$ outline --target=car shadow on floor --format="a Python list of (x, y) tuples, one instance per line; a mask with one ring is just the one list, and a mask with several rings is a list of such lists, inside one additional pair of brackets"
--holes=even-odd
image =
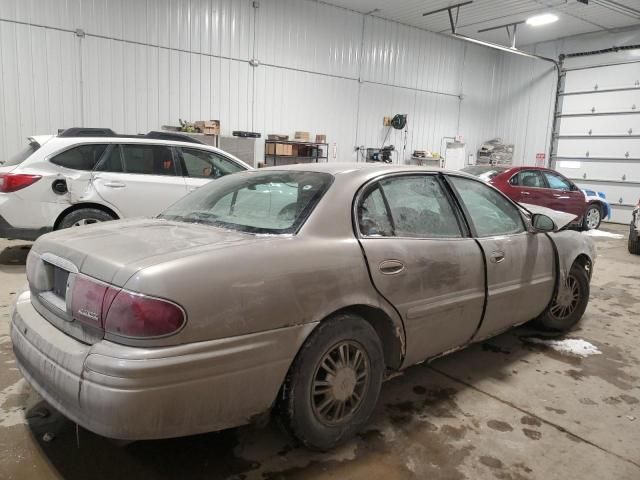
[[(523, 341), (526, 336), (537, 333), (522, 327), (428, 364), (414, 366), (385, 382), (373, 419), (360, 435), (335, 451), (325, 453), (311, 452), (300, 446), (274, 421), (265, 427), (248, 426), (220, 432), (173, 439), (135, 442), (124, 444), (107, 439), (80, 428), (52, 409), (47, 417), (41, 416), (43, 402), (26, 413), (30, 429), (43, 454), (64, 479), (113, 479), (123, 474), (141, 480), (149, 478), (171, 479), (176, 478), (204, 479), (287, 478), (316, 473), (342, 461), (357, 462), (359, 457), (368, 458), (373, 455), (401, 457), (389, 449), (404, 448), (400, 443), (393, 447), (381, 438), (389, 436), (396, 438), (444, 419), (465, 419), (469, 414), (461, 412), (456, 403), (456, 397), (471, 387), (465, 382), (490, 377), (507, 382), (538, 348)], [(432, 429), (428, 442), (433, 442), (434, 451), (449, 447), (454, 450), (450, 430)], [(442, 374), (448, 363), (461, 361), (468, 365), (469, 377), (457, 379)], [(447, 472), (454, 457), (448, 453), (430, 460), (442, 472)]]
[(4, 266), (7, 265), (11, 266), (24, 265), (26, 264), (26, 259), (31, 248), (31, 245), (17, 245), (13, 246), (9, 246), (0, 251), (0, 266)]

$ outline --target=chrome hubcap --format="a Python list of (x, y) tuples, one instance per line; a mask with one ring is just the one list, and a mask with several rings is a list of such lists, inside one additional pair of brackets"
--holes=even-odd
[(334, 425), (348, 421), (355, 413), (361, 405), (368, 387), (370, 366), (368, 356), (360, 344), (350, 341), (343, 341), (331, 347), (321, 360), (313, 378), (311, 400), (314, 413), (323, 424)]
[(570, 274), (567, 279), (565, 288), (558, 296), (554, 304), (551, 308), (550, 312), (552, 316), (558, 319), (565, 319), (573, 313), (577, 307), (580, 299), (580, 288), (577, 279)]
[(78, 221), (73, 224), (72, 227), (75, 227), (87, 225), (98, 223), (100, 222), (100, 220), (92, 218), (87, 218)]
[(596, 208), (590, 208), (587, 213), (587, 225), (589, 229), (594, 229), (599, 225), (600, 219), (600, 211)]

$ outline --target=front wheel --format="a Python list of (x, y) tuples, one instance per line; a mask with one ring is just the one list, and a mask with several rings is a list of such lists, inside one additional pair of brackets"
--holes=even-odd
[(584, 230), (591, 230), (599, 228), (602, 220), (602, 210), (599, 205), (595, 204), (590, 204), (587, 209), (584, 216), (583, 226)]
[(279, 406), (281, 415), (287, 429), (308, 448), (324, 451), (330, 449), (353, 436), (369, 419), (377, 403), (384, 373), (384, 359), (380, 339), (371, 325), (358, 316), (347, 314), (340, 314), (324, 321), (314, 330), (299, 352), (285, 381)]
[(534, 321), (535, 325), (544, 330), (559, 332), (564, 332), (569, 330), (580, 321), (586, 309), (589, 299), (590, 292), (589, 275), (585, 267), (575, 262), (567, 276), (565, 288), (561, 290), (551, 304), (543, 314)]

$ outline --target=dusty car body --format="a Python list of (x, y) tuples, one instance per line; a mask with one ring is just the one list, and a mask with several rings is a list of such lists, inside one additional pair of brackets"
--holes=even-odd
[[(373, 411), (382, 375), (463, 347), (540, 316), (571, 301), (571, 273), (577, 268), (589, 275), (596, 255), (591, 239), (574, 231), (559, 231), (573, 216), (546, 210), (555, 223), (537, 229), (538, 220), (550, 221), (549, 217), (531, 215), (483, 182), (462, 173), (366, 164), (321, 164), (269, 168), (230, 175), (187, 196), (159, 218), (118, 221), (47, 234), (35, 242), (27, 262), (29, 289), (19, 296), (13, 315), (11, 336), (20, 371), (39, 393), (66, 416), (95, 433), (119, 439), (154, 439), (193, 434), (243, 425), (280, 403), (290, 401), (284, 409), (292, 417), (292, 430), (306, 445), (326, 449), (355, 432)], [(312, 366), (314, 388), (325, 387), (317, 399), (312, 395), (304, 421), (296, 421), (296, 400), (290, 392), (304, 391), (307, 360)], [(130, 308), (136, 302), (150, 302), (148, 309), (160, 309), (163, 323)], [(327, 337), (327, 345), (340, 344), (339, 357), (319, 347)], [(230, 197), (234, 203), (224, 207), (224, 216), (210, 214)], [(328, 395), (336, 396), (334, 413), (326, 413)], [(582, 312), (588, 299), (588, 285), (581, 284)], [(504, 211), (485, 217), (493, 202)], [(476, 209), (487, 197), (486, 210)], [(232, 223), (243, 214), (242, 224)]]

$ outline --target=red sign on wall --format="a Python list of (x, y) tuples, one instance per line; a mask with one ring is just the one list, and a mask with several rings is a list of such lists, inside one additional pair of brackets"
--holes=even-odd
[(544, 153), (537, 153), (536, 156), (536, 166), (540, 167), (544, 167), (545, 165), (546, 154)]

